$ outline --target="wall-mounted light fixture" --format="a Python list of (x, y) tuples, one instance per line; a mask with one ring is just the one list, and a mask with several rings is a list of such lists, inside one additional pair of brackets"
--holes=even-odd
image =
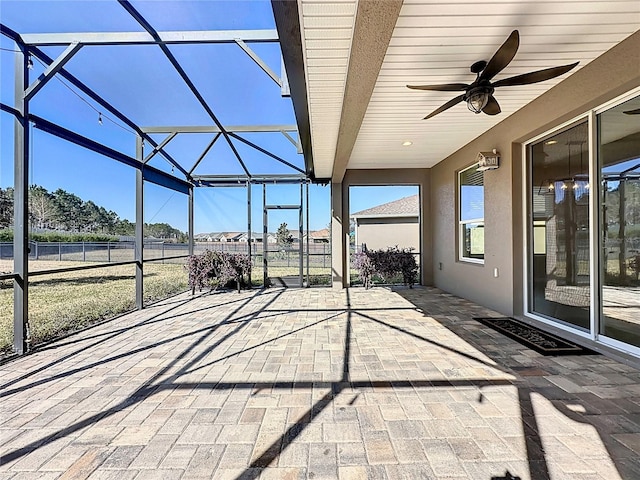
[(477, 170), (482, 171), (489, 170), (493, 170), (499, 168), (499, 163), (500, 155), (495, 148), (491, 152), (479, 152), (477, 158), (478, 166)]

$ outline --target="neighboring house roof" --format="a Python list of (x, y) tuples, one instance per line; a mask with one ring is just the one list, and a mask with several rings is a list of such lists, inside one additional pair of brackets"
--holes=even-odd
[[(261, 241), (263, 237), (263, 233), (261, 232), (253, 232), (251, 233), (252, 241)], [(244, 232), (238, 236), (237, 239), (248, 239), (248, 232)], [(272, 234), (267, 234), (267, 237), (272, 236)]]
[(226, 238), (227, 241), (231, 241), (236, 240), (241, 236), (242, 236), (243, 232), (222, 232), (221, 236), (225, 238)]
[(310, 238), (315, 239), (329, 239), (330, 235), (330, 233), (329, 229), (325, 228), (320, 230), (315, 231), (311, 231), (309, 232)]
[(368, 217), (411, 217), (419, 215), (419, 195), (416, 194), (383, 204), (351, 214), (351, 218)]
[(213, 241), (218, 240), (223, 237), (224, 237), (224, 234), (220, 232), (212, 232), (208, 233), (200, 233), (194, 236), (195, 239), (207, 240), (211, 239)]
[(297, 230), (290, 229), (289, 228), (288, 233), (294, 240), (298, 240), (299, 236), (299, 231)]

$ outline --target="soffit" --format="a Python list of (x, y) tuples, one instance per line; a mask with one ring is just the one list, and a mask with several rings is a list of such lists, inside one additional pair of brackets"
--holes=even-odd
[(348, 66), (356, 7), (356, 0), (326, 2), (326, 0), (299, 0), (303, 51), (305, 59), (305, 72), (307, 85), (315, 178), (331, 177), (337, 141)]
[[(522, 0), (467, 1), (405, 0), (402, 7), (359, 132), (346, 168), (423, 168), (433, 166), (543, 93), (636, 31), (640, 20), (640, 2), (627, 0), (545, 2)], [(306, 65), (309, 77), (308, 88), (316, 177), (324, 177), (333, 164), (346, 78), (350, 51), (345, 35), (352, 33), (354, 2), (326, 3), (302, 0), (304, 41), (319, 40), (316, 48), (313, 43), (305, 45)], [(471, 83), (475, 77), (468, 69), (476, 60), (488, 60), (514, 28), (520, 31), (520, 47), (514, 59), (494, 80), (555, 66), (581, 61), (577, 68), (562, 76), (542, 83), (525, 86), (498, 88), (495, 95), (503, 111), (495, 117), (472, 114), (463, 102), (427, 121), (422, 118), (455, 96), (455, 92), (416, 91), (407, 89), (406, 84)], [(409, 147), (401, 146), (406, 139), (414, 143)], [(305, 18), (305, 6), (313, 7)]]

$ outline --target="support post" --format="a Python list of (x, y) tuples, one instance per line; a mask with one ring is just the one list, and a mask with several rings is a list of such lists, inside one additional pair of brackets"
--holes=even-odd
[(28, 255), (29, 247), (28, 230), (29, 146), (29, 102), (23, 95), (29, 84), (29, 72), (27, 66), (27, 59), (24, 45), (18, 45), (21, 51), (15, 55), (15, 105), (21, 116), (15, 119), (14, 142), (14, 267), (15, 276), (14, 281), (14, 349), (17, 354), (22, 355), (27, 352), (28, 326)]
[[(143, 290), (144, 282), (143, 267), (144, 231), (144, 183), (142, 166), (136, 170), (136, 218), (135, 233), (136, 287), (136, 308), (139, 310), (144, 307), (143, 300)], [(136, 136), (136, 158), (141, 162), (143, 157), (143, 142), (141, 136)]]
[(348, 243), (345, 247), (345, 239), (343, 235), (343, 206), (342, 183), (331, 183), (331, 245), (332, 287), (335, 289), (341, 289), (346, 285), (344, 275), (345, 267), (344, 263), (346, 255), (345, 248), (348, 254)]
[(309, 183), (307, 182), (305, 183), (306, 189), (306, 233), (307, 231), (306, 244), (307, 255), (306, 258), (306, 269), (307, 287), (310, 287), (310, 273), (309, 269), (310, 257), (310, 240), (309, 235), (310, 237), (309, 224)]
[(192, 185), (189, 189), (188, 202), (188, 255), (194, 255), (194, 188)]
[(266, 204), (266, 184), (263, 184), (263, 288), (267, 287), (268, 276), (267, 265), (267, 248), (268, 218)]
[(304, 186), (301, 182), (300, 187), (300, 197), (299, 218), (299, 231), (298, 235), (299, 241), (299, 285), (301, 289), (303, 286), (303, 278), (304, 280), (303, 271), (303, 250), (304, 246), (303, 241), (303, 198)]
[(248, 226), (247, 224), (248, 232), (248, 250), (249, 260), (248, 285), (250, 289), (251, 287), (252, 253), (252, 200), (251, 195), (252, 185), (250, 181), (247, 181), (246, 185), (247, 189), (248, 217)]

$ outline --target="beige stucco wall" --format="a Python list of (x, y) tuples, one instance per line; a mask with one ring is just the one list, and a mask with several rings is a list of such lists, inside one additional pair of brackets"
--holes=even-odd
[(364, 242), (369, 250), (385, 249), (389, 247), (408, 248), (412, 248), (418, 253), (420, 249), (420, 231), (418, 218), (401, 218), (392, 217), (388, 218), (360, 218), (356, 220), (356, 229), (355, 234), (356, 246), (361, 246)]
[[(523, 285), (522, 276), (522, 234), (523, 230), (522, 205), (522, 143), (627, 92), (640, 85), (640, 31), (636, 33), (529, 104), (431, 169), (431, 186), (430, 209), (433, 237), (433, 281), (435, 286), (487, 306), (508, 315), (521, 314)], [(501, 153), (500, 169), (485, 173), (485, 265), (478, 265), (457, 261), (456, 209), (456, 172), (474, 163), (478, 151), (488, 151), (495, 148)], [(499, 276), (495, 279), (494, 271), (497, 267)]]

